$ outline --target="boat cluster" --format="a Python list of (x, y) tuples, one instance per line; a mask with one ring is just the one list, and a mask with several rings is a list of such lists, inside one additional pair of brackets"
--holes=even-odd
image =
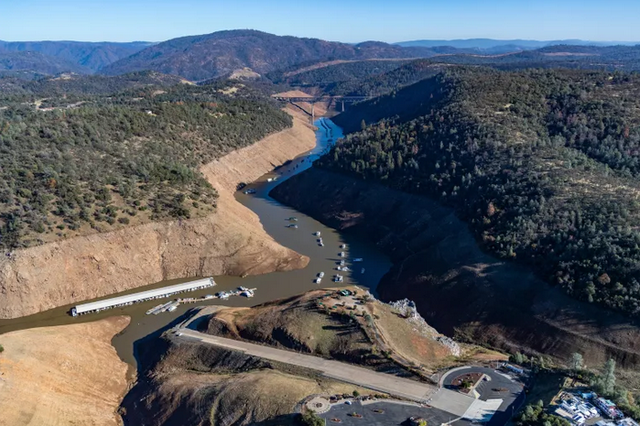
[(251, 289), (241, 286), (235, 290), (229, 291), (223, 291), (216, 293), (215, 297), (223, 300), (227, 300), (231, 296), (241, 296), (245, 297), (250, 298), (254, 297), (254, 295), (256, 288)]
[(296, 222), (299, 220), (295, 217), (290, 217), (286, 219), (290, 223), (286, 226), (287, 228), (298, 229), (298, 225), (294, 222)]
[(155, 306), (146, 312), (147, 315), (157, 315), (164, 312), (170, 312), (175, 311), (180, 304), (193, 303), (214, 299), (228, 300), (230, 296), (241, 296), (249, 298), (254, 297), (256, 288), (251, 289), (240, 286), (236, 290), (219, 292), (214, 295), (208, 295), (198, 298), (181, 298)]
[(312, 234), (317, 237), (318, 237), (317, 240), (318, 246), (323, 247), (324, 247), (324, 243), (322, 238), (321, 236), (321, 232), (319, 231), (317, 231)]

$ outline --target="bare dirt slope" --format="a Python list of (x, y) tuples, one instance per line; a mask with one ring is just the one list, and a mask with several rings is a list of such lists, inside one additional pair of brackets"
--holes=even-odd
[(0, 426), (55, 426), (68, 425), (97, 426), (120, 425), (121, 421), (116, 411), (127, 388), (127, 364), (120, 360), (110, 342), (113, 336), (128, 325), (129, 319), (125, 317), (114, 317), (96, 322), (25, 330), (8, 333), (1, 336), (0, 340), (5, 349), (0, 355)]
[(275, 271), (283, 271), (304, 267), (308, 262), (307, 258), (277, 244), (263, 229), (256, 215), (234, 200), (232, 191), (239, 182), (252, 180), (315, 146), (315, 134), (304, 114), (291, 111), (294, 118), (293, 127), (268, 137), (251, 146), (230, 154), (202, 168), (203, 173), (220, 192), (217, 212), (205, 218), (146, 224), (112, 232), (75, 238), (17, 251), (11, 257), (1, 256), (0, 261), (0, 318), (16, 318), (49, 309), (138, 287), (163, 280), (195, 276), (259, 274)]

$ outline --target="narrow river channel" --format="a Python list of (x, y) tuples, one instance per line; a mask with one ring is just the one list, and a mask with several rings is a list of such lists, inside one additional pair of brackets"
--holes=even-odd
[[(281, 182), (306, 169), (342, 135), (341, 129), (328, 119), (322, 118), (315, 123), (318, 128), (316, 135), (317, 144), (315, 148), (250, 184), (246, 189), (255, 189), (255, 194), (238, 193), (236, 199), (257, 214), (266, 231), (279, 243), (309, 257), (311, 262), (305, 269), (254, 276), (244, 277), (215, 276), (216, 287), (180, 295), (182, 297), (198, 297), (242, 286), (256, 289), (254, 298), (232, 297), (227, 301), (216, 299), (197, 304), (182, 304), (177, 310), (156, 315), (146, 315), (146, 311), (162, 301), (155, 300), (75, 318), (68, 315), (71, 305), (12, 320), (0, 320), (0, 334), (21, 329), (91, 321), (116, 315), (126, 315), (131, 317), (131, 324), (112, 340), (121, 358), (134, 367), (136, 363), (133, 351), (134, 342), (162, 328), (195, 306), (209, 305), (250, 306), (292, 296), (312, 289), (340, 285), (331, 281), (331, 277), (337, 273), (344, 275), (344, 284), (355, 284), (368, 288), (375, 294), (375, 289), (381, 278), (391, 267), (391, 260), (373, 246), (356, 237), (325, 226), (312, 218), (279, 203), (269, 196), (269, 192)], [(335, 268), (340, 260), (341, 244), (347, 244), (346, 265), (353, 270), (339, 273)], [(190, 280), (182, 279), (157, 283), (119, 294), (126, 294)], [(322, 271), (326, 274), (321, 284), (314, 284), (315, 275)], [(325, 246), (319, 245), (313, 233), (320, 231)], [(286, 227), (291, 223), (298, 224), (297, 229)], [(297, 222), (286, 221), (291, 217), (297, 217)], [(357, 258), (362, 258), (363, 262), (352, 262)]]

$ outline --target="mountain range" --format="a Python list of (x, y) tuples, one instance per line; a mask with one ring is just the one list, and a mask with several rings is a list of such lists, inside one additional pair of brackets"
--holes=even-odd
[[(127, 43), (58, 41), (24, 42), (10, 42), (0, 41), (0, 76), (10, 76), (31, 79), (68, 72), (79, 74), (96, 74), (117, 75), (148, 70), (182, 77), (194, 81), (199, 81), (226, 76), (239, 69), (248, 68), (261, 74), (331, 61), (353, 61), (373, 59), (448, 58), (447, 62), (456, 63), (467, 62), (475, 55), (493, 55), (522, 52), (543, 52), (547, 49), (560, 45), (573, 49), (582, 48), (581, 55), (609, 56), (621, 49), (633, 50), (632, 42), (596, 42), (577, 40), (563, 40), (551, 41), (478, 39), (456, 40), (418, 40), (392, 44), (374, 41), (352, 44), (289, 36), (280, 36), (254, 30), (230, 30), (195, 36), (177, 38), (160, 43), (140, 42)], [(548, 52), (537, 56), (535, 60), (543, 56), (552, 62), (558, 62)], [(508, 62), (519, 61), (530, 58), (511, 58)], [(620, 43), (624, 46), (603, 47)]]
[(87, 73), (95, 72), (108, 65), (120, 59), (127, 57), (153, 44), (152, 43), (144, 42), (116, 43), (112, 42), (88, 42), (66, 41), (12, 42), (0, 41), (0, 52), (37, 52), (41, 54), (60, 59), (76, 65), (78, 70)]
[(602, 47), (609, 46), (616, 46), (620, 45), (629, 46), (640, 44), (640, 42), (616, 41), (592, 41), (576, 39), (554, 40), (547, 41), (516, 39), (504, 40), (482, 38), (474, 38), (472, 39), (436, 40), (418, 40), (398, 42), (396, 45), (407, 47), (436, 47), (447, 46), (457, 49), (474, 49), (480, 52), (495, 54), (519, 51), (522, 50), (533, 50), (551, 46), (562, 45), (573, 45), (596, 46)]
[(388, 58), (428, 57), (438, 54), (434, 49), (422, 47), (405, 47), (379, 42), (366, 42), (354, 45), (345, 43), (331, 42), (317, 39), (275, 35), (253, 30), (234, 30), (218, 32), (206, 35), (184, 37), (171, 40), (149, 47), (131, 56), (116, 62), (104, 68), (102, 72), (113, 75), (148, 69), (168, 74), (175, 74), (196, 81), (219, 76), (247, 66), (260, 74), (302, 63), (319, 61)]

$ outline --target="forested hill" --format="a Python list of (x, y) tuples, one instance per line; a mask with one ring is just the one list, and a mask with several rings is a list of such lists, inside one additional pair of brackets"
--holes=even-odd
[(275, 35), (252, 30), (218, 31), (212, 34), (179, 38), (160, 43), (119, 61), (105, 68), (103, 72), (111, 75), (143, 70), (152, 70), (181, 76), (191, 80), (199, 81), (230, 73), (235, 70), (247, 67), (261, 74), (306, 62), (315, 62), (338, 59), (393, 58), (411, 58), (432, 56), (437, 53), (434, 49), (418, 47), (403, 47), (377, 42), (367, 42), (355, 45), (314, 39)]
[(24, 77), (28, 79), (33, 78), (39, 75), (50, 75), (64, 72), (87, 73), (83, 67), (66, 60), (46, 55), (36, 52), (8, 52), (0, 49), (0, 76), (4, 75), (8, 75)]
[[(485, 249), (503, 258), (531, 265), (550, 283), (560, 286), (572, 296), (638, 316), (640, 312), (640, 204), (640, 76), (567, 70), (507, 72), (482, 69), (456, 68), (384, 97), (361, 104), (336, 117), (335, 122), (353, 131), (366, 121), (367, 127), (346, 137), (317, 165), (381, 182), (399, 190), (427, 195), (456, 208), (460, 217), (466, 221)], [(376, 123), (384, 115), (390, 118)]]
[(300, 68), (270, 73), (266, 76), (277, 82), (285, 82), (293, 86), (318, 88), (325, 93), (333, 95), (377, 96), (385, 94), (435, 75), (448, 67), (462, 65), (485, 66), (503, 70), (519, 70), (533, 68), (556, 68), (634, 71), (640, 71), (640, 46), (612, 46), (608, 47), (561, 45), (548, 47), (537, 50), (501, 55), (464, 54), (460, 52), (449, 55), (441, 55), (410, 61), (353, 61), (342, 63), (319, 64), (315, 66), (304, 65)]
[(30, 94), (33, 99), (44, 97), (65, 97), (71, 95), (77, 95), (96, 96), (113, 94), (127, 90), (155, 87), (159, 90), (165, 87), (169, 87), (180, 83), (191, 84), (180, 77), (147, 71), (115, 76), (64, 74), (55, 77), (42, 77), (33, 81), (26, 81), (20, 78), (0, 77), (0, 88), (6, 100), (10, 95)]
[[(18, 87), (8, 81), (4, 86), (15, 89), (10, 95), (0, 91), (0, 247), (7, 249), (40, 244), (63, 238), (99, 232), (163, 219), (196, 217), (210, 214), (215, 208), (217, 194), (198, 170), (199, 166), (240, 147), (246, 146), (273, 132), (281, 130), (291, 125), (291, 118), (268, 98), (244, 85), (222, 82), (204, 86), (177, 84), (172, 87), (134, 86), (125, 91), (103, 95), (75, 90), (56, 95), (56, 87), (47, 87), (48, 98), (35, 96), (42, 93), (29, 86)], [(127, 86), (126, 78), (117, 77), (113, 83), (104, 77), (96, 83), (102, 88)], [(137, 76), (145, 82), (156, 81), (160, 76)], [(74, 84), (67, 81), (54, 81), (49, 84)]]
[[(151, 43), (143, 42), (118, 43), (108, 42), (92, 42), (58, 41), (18, 42), (12, 42), (0, 41), (0, 51), (11, 52), (33, 52), (73, 64), (86, 72), (94, 72), (118, 60), (131, 55), (151, 45)], [(62, 71), (71, 71), (69, 68)]]

